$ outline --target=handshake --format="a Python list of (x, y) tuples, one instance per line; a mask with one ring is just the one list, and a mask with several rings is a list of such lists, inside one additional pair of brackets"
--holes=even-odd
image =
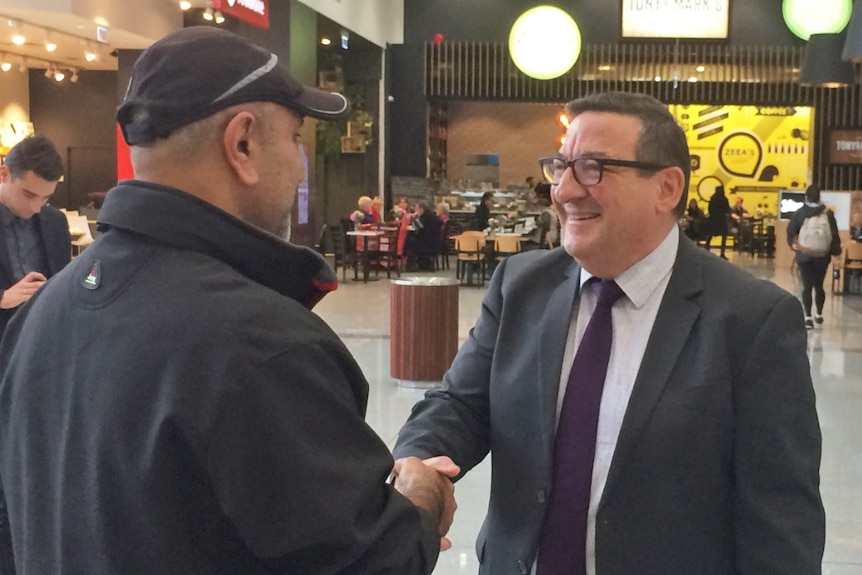
[(412, 456), (395, 460), (391, 476), (396, 490), (406, 497), (416, 506), (429, 512), (438, 521), (441, 540), (440, 547), (441, 551), (449, 549), (452, 543), (445, 537), (452, 523), (457, 504), (454, 499), (454, 486), (451, 480), (460, 473), (460, 469), (448, 456), (440, 456), (422, 460)]

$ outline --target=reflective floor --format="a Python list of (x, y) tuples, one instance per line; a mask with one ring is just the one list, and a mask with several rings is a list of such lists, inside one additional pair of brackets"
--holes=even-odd
[[(827, 538), (823, 567), (824, 575), (862, 575), (862, 296), (833, 296), (829, 293), (824, 310), (825, 323), (822, 328), (809, 332), (809, 353), (823, 438), (823, 455), (821, 473), (821, 490), (826, 510)], [(389, 283), (384, 279), (366, 284), (352, 281), (343, 282), (337, 291), (326, 297), (315, 309), (344, 340), (362, 367), (371, 386), (367, 418), (370, 424), (391, 447), (413, 404), (423, 396), (423, 390), (401, 388), (389, 375)], [(440, 556), (434, 575), (476, 574), (478, 570), (474, 542), (487, 506), (490, 468), (487, 459), (456, 485), (456, 497), (459, 507), (449, 536), (454, 547)], [(799, 293), (800, 284), (789, 269), (776, 269), (772, 261), (731, 253), (732, 261), (758, 277), (769, 280), (794, 293)], [(459, 337), (463, 342), (478, 313), (484, 289), (461, 287), (460, 292)], [(453, 271), (410, 275), (440, 275), (454, 277)]]

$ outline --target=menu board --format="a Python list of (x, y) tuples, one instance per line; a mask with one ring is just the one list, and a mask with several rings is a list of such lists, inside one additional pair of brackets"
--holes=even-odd
[(622, 37), (627, 38), (701, 38), (726, 39), (728, 35), (730, 0), (622, 0)]

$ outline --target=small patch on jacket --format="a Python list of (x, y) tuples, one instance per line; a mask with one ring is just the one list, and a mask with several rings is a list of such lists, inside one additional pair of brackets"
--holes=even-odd
[(92, 290), (94, 290), (98, 288), (101, 282), (101, 265), (99, 260), (95, 260), (91, 265), (87, 274), (81, 283), (83, 287)]

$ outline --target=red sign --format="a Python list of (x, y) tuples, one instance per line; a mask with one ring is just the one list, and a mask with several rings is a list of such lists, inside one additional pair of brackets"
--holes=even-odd
[(244, 21), (254, 26), (265, 29), (269, 29), (269, 0), (213, 0), (213, 8), (219, 10), (223, 13)]

